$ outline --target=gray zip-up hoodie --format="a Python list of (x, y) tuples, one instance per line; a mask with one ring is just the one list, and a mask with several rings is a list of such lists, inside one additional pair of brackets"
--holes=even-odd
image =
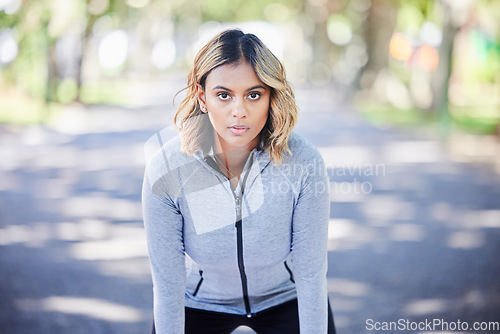
[(251, 152), (237, 187), (233, 190), (227, 177), (219, 171), (211, 155), (204, 156), (201, 150), (192, 156), (180, 152), (180, 137), (175, 137), (164, 145), (147, 164), (143, 188), (143, 212), (154, 286), (154, 315), (157, 334), (184, 334), (184, 307), (251, 316), (270, 307), (298, 298), (300, 330), (301, 334), (319, 334), (327, 332), (327, 244), (329, 212), (329, 183), (322, 159), (317, 149), (299, 135), (292, 133), (289, 142), (291, 154), (286, 154), (281, 164), (272, 163), (268, 152), (255, 149)]

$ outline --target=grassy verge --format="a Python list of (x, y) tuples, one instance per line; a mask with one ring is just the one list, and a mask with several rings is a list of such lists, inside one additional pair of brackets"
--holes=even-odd
[(355, 104), (355, 107), (360, 111), (362, 116), (371, 123), (378, 125), (392, 125), (408, 127), (425, 125), (426, 124), (432, 124), (438, 118), (434, 115), (416, 108), (408, 109), (405, 110), (399, 109), (389, 104), (374, 102), (360, 102)]
[[(362, 102), (356, 104), (356, 106), (364, 118), (370, 122), (377, 125), (391, 125), (405, 127), (436, 126), (440, 121), (437, 114), (415, 108), (404, 110), (398, 109), (391, 105), (387, 104), (372, 102)], [(450, 130), (480, 135), (489, 135), (495, 133), (500, 122), (500, 105), (472, 106), (455, 106), (451, 105), (449, 109), (450, 118), (444, 118), (449, 124)]]
[[(14, 88), (4, 89), (0, 90), (0, 122), (5, 123), (18, 124), (22, 125), (27, 124), (34, 124), (46, 122), (52, 118), (63, 112), (67, 104), (74, 100), (74, 98), (68, 100), (68, 96), (76, 96), (73, 88), (65, 83), (62, 83), (61, 88), (58, 92), (59, 102), (46, 103), (44, 99), (31, 96), (21, 90)], [(131, 104), (130, 92), (134, 89), (130, 83), (124, 82), (104, 82), (90, 82), (83, 85), (81, 93), (81, 102), (84, 104), (103, 104), (119, 106), (127, 106)]]
[(450, 113), (453, 124), (455, 128), (463, 132), (481, 135), (486, 135), (495, 133), (500, 122), (500, 105), (485, 105), (481, 106), (450, 106)]

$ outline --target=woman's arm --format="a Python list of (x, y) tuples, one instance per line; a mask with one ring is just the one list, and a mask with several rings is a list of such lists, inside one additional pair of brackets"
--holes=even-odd
[(184, 304), (186, 280), (184, 247), (183, 240), (183, 223), (182, 216), (163, 187), (152, 186), (147, 171), (144, 179), (142, 195), (143, 213), (153, 280), (154, 292), (154, 317), (157, 334), (175, 334), (184, 333)]
[(327, 282), (326, 278), (327, 268), (327, 253), (329, 210), (330, 206), (329, 197), (329, 183), (323, 161), (318, 153), (313, 161), (304, 171), (302, 187), (293, 213), (292, 240), (292, 261), (298, 297), (300, 329), (300, 334), (314, 334), (327, 333)]

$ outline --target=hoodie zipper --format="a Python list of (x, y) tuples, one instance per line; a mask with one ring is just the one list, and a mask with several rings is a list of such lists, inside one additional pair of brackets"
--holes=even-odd
[(237, 232), (237, 244), (238, 266), (241, 280), (242, 284), (243, 296), (245, 306), (246, 314), (248, 318), (252, 317), (249, 299), (248, 294), (247, 277), (246, 276), (243, 255), (242, 215), (241, 212), (241, 197), (239, 197), (233, 192), (235, 199), (237, 220), (235, 225)]
[(244, 192), (246, 181), (249, 174), (250, 170), (253, 160), (251, 159), (250, 164), (243, 177), (241, 184), (241, 189), (239, 197), (231, 187), (233, 195), (235, 199), (236, 215), (236, 221), (235, 225), (237, 233), (237, 250), (238, 266), (242, 285), (242, 289), (246, 315), (249, 319), (253, 316), (250, 305), (248, 293), (248, 289), (247, 280), (244, 263), (243, 252), (243, 242), (242, 219), (242, 199)]
[(217, 170), (222, 174), (226, 176), (226, 180), (229, 181), (229, 186), (235, 200), (236, 216), (236, 221), (235, 225), (237, 233), (237, 253), (238, 265), (242, 286), (243, 298), (245, 307), (246, 315), (250, 319), (252, 316), (248, 293), (247, 279), (245, 271), (244, 261), (243, 256), (243, 243), (242, 220), (242, 197), (244, 193), (244, 189), (246, 181), (253, 163), (253, 157), (250, 157), (250, 164), (247, 169), (241, 183), (241, 195), (238, 196), (235, 191), (231, 186), (229, 178), (225, 174), (220, 171), (217, 164), (214, 159), (205, 159), (213, 168)]

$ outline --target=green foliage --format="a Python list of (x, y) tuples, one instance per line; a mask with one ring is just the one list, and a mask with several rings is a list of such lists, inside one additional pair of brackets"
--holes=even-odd
[(237, 22), (259, 20), (266, 20), (265, 10), (267, 6), (276, 3), (280, 3), (291, 9), (292, 11), (300, 5), (300, 1), (298, 0), (283, 1), (261, 0), (255, 0), (251, 1), (245, 0), (213, 0), (209, 1), (201, 1), (200, 3), (202, 11), (202, 17), (203, 21), (232, 22)]
[(493, 38), (493, 36), (489, 36), (480, 30), (474, 30), (471, 37), (477, 59), (469, 65), (474, 72), (472, 75), (480, 82), (488, 82), (492, 83), (500, 81), (500, 46)]
[(0, 11), (0, 30), (2, 30), (4, 28), (14, 27), (17, 23), (19, 20), (18, 16), (13, 15), (9, 15), (4, 12), (5, 11)]
[(57, 100), (62, 103), (68, 103), (73, 101), (77, 98), (78, 94), (78, 89), (76, 81), (73, 79), (65, 79), (58, 85), (57, 90)]
[(43, 32), (38, 30), (38, 31), (25, 35), (19, 42), (19, 53), (15, 61), (2, 70), (5, 83), (12, 85), (16, 85), (32, 95), (42, 97), (45, 90), (45, 77), (46, 62), (44, 36)]

